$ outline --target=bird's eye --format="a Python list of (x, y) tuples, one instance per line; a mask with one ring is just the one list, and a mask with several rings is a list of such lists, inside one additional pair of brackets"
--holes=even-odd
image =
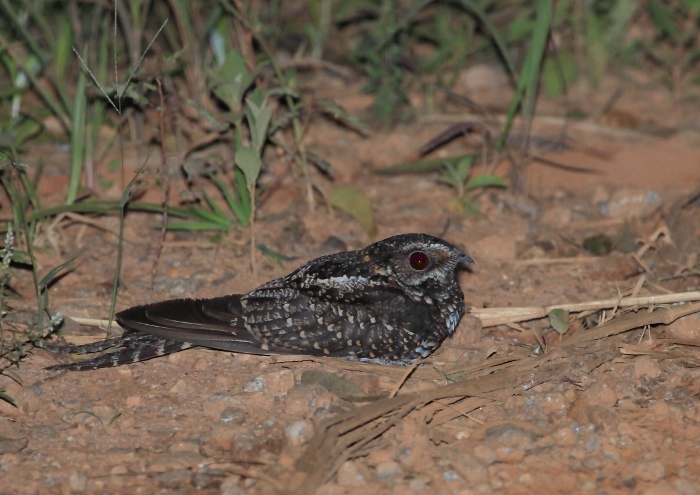
[(429, 256), (425, 253), (420, 251), (417, 251), (412, 253), (409, 257), (409, 262), (411, 267), (416, 270), (421, 271), (426, 269), (430, 265), (430, 260)]

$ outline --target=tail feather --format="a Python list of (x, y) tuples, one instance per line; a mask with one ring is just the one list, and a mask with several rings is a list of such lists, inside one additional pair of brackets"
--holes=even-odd
[(52, 370), (89, 370), (114, 366), (147, 360), (196, 346), (229, 351), (263, 355), (276, 354), (293, 354), (297, 352), (277, 349), (270, 350), (248, 331), (244, 324), (240, 295), (230, 295), (207, 300), (184, 299), (166, 301), (148, 305), (132, 307), (117, 314), (116, 319), (128, 331), (124, 336), (91, 344), (61, 348), (60, 353), (85, 354), (107, 351), (114, 348), (119, 350), (84, 361), (53, 366), (46, 368)]
[(139, 362), (173, 353), (192, 347), (193, 344), (175, 341), (139, 332), (133, 332), (124, 336), (81, 346), (69, 346), (60, 348), (59, 352), (83, 355), (98, 352), (102, 352), (109, 349), (118, 349), (114, 352), (106, 353), (94, 358), (71, 363), (66, 363), (47, 367), (46, 370), (60, 371), (64, 370), (77, 371), (92, 370)]

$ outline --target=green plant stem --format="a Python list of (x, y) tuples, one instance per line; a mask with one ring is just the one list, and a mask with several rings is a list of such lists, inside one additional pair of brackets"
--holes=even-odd
[(287, 106), (292, 114), (292, 125), (295, 139), (300, 159), (300, 163), (305, 175), (307, 192), (307, 201), (311, 212), (315, 209), (313, 190), (308, 170), (308, 162), (305, 147), (303, 140), (303, 127), (297, 115), (293, 112), (294, 102), (290, 94), (289, 87), (276, 59), (265, 41), (242, 14), (238, 10), (235, 6), (231, 5), (225, 0), (220, 0), (223, 9), (231, 14), (239, 20), (244, 27), (250, 31), (262, 50), (266, 55), (280, 84), (285, 90), (285, 102)]

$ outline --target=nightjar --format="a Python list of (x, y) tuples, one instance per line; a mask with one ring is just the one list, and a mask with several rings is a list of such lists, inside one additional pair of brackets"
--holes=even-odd
[(126, 330), (123, 336), (88, 345), (62, 347), (63, 352), (83, 354), (119, 349), (88, 360), (54, 366), (48, 369), (89, 370), (141, 361), (196, 346), (261, 355), (300, 354), (337, 357), (388, 364), (407, 364), (431, 354), (445, 338), (453, 333), (465, 311), (464, 297), (456, 281), (456, 268), (473, 260), (450, 243), (431, 235), (414, 233), (394, 236), (370, 245), (362, 250), (326, 255), (308, 262), (287, 276), (273, 280), (244, 295), (230, 295), (209, 299), (180, 299), (133, 307), (117, 314), (116, 319)]

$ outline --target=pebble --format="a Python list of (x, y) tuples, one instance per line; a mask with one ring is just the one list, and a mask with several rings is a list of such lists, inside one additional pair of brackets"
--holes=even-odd
[(230, 411), (224, 415), (224, 411), (229, 409), (233, 410), (237, 410), (245, 412), (245, 406), (240, 400), (235, 397), (217, 394), (204, 401), (202, 404), (202, 408), (205, 416), (212, 420), (224, 420), (224, 418), (230, 418), (232, 411)]
[(634, 361), (634, 374), (635, 378), (639, 379), (645, 376), (652, 378), (657, 378), (662, 372), (662, 371), (655, 360), (648, 356), (639, 356)]
[(688, 315), (678, 319), (665, 328), (665, 335), (670, 338), (685, 339), (700, 340), (700, 313), (693, 313), (695, 314)]
[(606, 408), (598, 405), (590, 405), (579, 409), (577, 417), (578, 422), (583, 426), (592, 424), (597, 426), (601, 426), (609, 429), (614, 427), (618, 424), (620, 420), (619, 416), (615, 410)]
[(245, 491), (239, 486), (240, 478), (239, 476), (234, 475), (227, 478), (221, 483), (220, 488), (220, 495), (245, 495)]
[(287, 426), (284, 431), (286, 436), (292, 444), (297, 446), (305, 443), (310, 440), (313, 434), (313, 426), (311, 422), (307, 420), (299, 420), (301, 421), (296, 421)]
[(210, 365), (209, 366), (209, 362), (206, 358), (202, 357), (198, 357), (195, 361), (192, 366), (192, 369), (196, 371), (203, 371), (209, 369)]
[(248, 383), (244, 389), (245, 392), (260, 392), (264, 391), (265, 387), (265, 383), (262, 377), (257, 377)]
[(191, 385), (183, 380), (178, 380), (169, 390), (170, 393), (177, 395), (191, 395)]
[(164, 472), (192, 468), (198, 465), (204, 461), (204, 458), (198, 452), (184, 451), (172, 452), (174, 453), (163, 454), (156, 457), (150, 462), (149, 470), (153, 472)]
[(542, 399), (540, 403), (545, 414), (551, 417), (559, 419), (566, 414), (568, 403), (563, 393), (555, 392), (548, 392)]
[(666, 471), (663, 465), (660, 461), (649, 461), (638, 463), (632, 466), (635, 477), (641, 480), (651, 482), (659, 481), (665, 477)]
[(413, 492), (418, 493), (422, 493), (427, 488), (430, 483), (430, 479), (425, 476), (420, 475), (415, 477), (409, 481), (409, 487)]
[(361, 486), (366, 485), (367, 482), (358, 469), (356, 462), (352, 461), (347, 461), (340, 466), (337, 475), (337, 481), (340, 486)]
[(603, 464), (602, 459), (598, 456), (594, 455), (590, 455), (583, 458), (581, 462), (582, 466), (587, 469), (592, 470), (599, 470)]
[(168, 448), (169, 453), (184, 452), (193, 452), (199, 454), (200, 450), (200, 446), (198, 442), (189, 440), (172, 443)]
[(495, 449), (489, 446), (482, 444), (480, 444), (475, 447), (473, 451), (473, 455), (483, 463), (488, 465), (494, 463), (497, 458), (497, 453)]
[(508, 77), (500, 67), (493, 65), (479, 63), (471, 66), (462, 71), (457, 82), (460, 91), (468, 92), (481, 91), (487, 90), (492, 91), (500, 89), (508, 85)]
[(284, 397), (284, 409), (286, 413), (293, 417), (310, 417), (319, 409), (329, 409), (333, 400), (333, 395), (320, 385), (310, 385), (301, 383), (293, 386)]
[(612, 193), (607, 201), (600, 202), (598, 205), (599, 211), (604, 215), (614, 218), (638, 218), (642, 219), (647, 217), (653, 213), (661, 206), (662, 202), (661, 196), (656, 191), (639, 189), (629, 186), (623, 186)]
[[(650, 487), (643, 491), (643, 495), (683, 495), (682, 492), (675, 489), (666, 481), (663, 481)], [(697, 490), (694, 491), (697, 493)]]
[(273, 396), (284, 395), (294, 386), (295, 380), (293, 372), (287, 369), (283, 369), (275, 373), (265, 375), (263, 379), (264, 383), (264, 389)]
[(401, 467), (397, 462), (393, 461), (387, 461), (379, 464), (376, 469), (376, 473), (379, 480), (390, 486), (394, 484), (394, 478), (401, 473)]
[(596, 405), (605, 408), (612, 408), (618, 400), (618, 396), (613, 387), (604, 381), (599, 381), (594, 383), (585, 389), (576, 400), (568, 412), (568, 416), (573, 419), (577, 419), (580, 411), (587, 406)]
[(575, 445), (578, 441), (579, 437), (578, 429), (575, 429), (570, 426), (564, 426), (564, 427), (557, 429), (553, 434), (555, 441), (557, 445), (562, 447)]
[(80, 472), (74, 472), (69, 476), (68, 485), (70, 492), (84, 492), (87, 488), (87, 477), (84, 473)]

